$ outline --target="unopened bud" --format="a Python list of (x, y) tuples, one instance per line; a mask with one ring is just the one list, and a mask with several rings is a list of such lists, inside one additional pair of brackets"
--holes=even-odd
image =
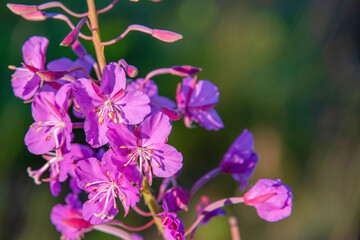
[(31, 21), (42, 21), (46, 20), (47, 17), (46, 16), (44, 12), (40, 11), (36, 11), (36, 12), (20, 15), (25, 19)]
[(60, 46), (64, 46), (66, 47), (70, 46), (76, 42), (78, 38), (79, 34), (79, 30), (76, 28), (74, 28), (63, 40), (60, 44)]
[(129, 65), (125, 68), (125, 70), (127, 74), (130, 78), (135, 78), (138, 74), (138, 70), (135, 66)]
[(190, 76), (196, 74), (201, 71), (203, 70), (200, 68), (195, 67), (187, 65), (183, 65), (185, 66), (175, 66), (171, 67), (173, 76), (174, 75), (176, 75), (184, 77)]
[(23, 15), (33, 13), (38, 11), (38, 9), (37, 5), (30, 5), (16, 4), (8, 3), (7, 6), (13, 13), (19, 15)]
[(36, 73), (41, 77), (41, 79), (45, 81), (52, 82), (57, 80), (60, 79), (65, 76), (66, 72), (64, 71), (40, 71)]
[(162, 41), (170, 43), (182, 39), (183, 36), (182, 35), (171, 31), (165, 30), (153, 29), (152, 32), (152, 36)]
[(87, 20), (87, 18), (85, 17), (81, 19), (77, 25), (64, 39), (60, 44), (60, 46), (66, 46), (64, 47), (70, 46), (76, 42), (78, 38), (80, 31), (80, 30), (82, 26)]
[(179, 120), (182, 116), (182, 114), (176, 111), (168, 109), (168, 108), (163, 107), (162, 109), (161, 107), (162, 112), (166, 115), (172, 120), (175, 121)]

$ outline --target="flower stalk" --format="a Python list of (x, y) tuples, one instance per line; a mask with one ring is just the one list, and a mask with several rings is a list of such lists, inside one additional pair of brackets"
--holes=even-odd
[(101, 41), (97, 15), (96, 7), (94, 1), (95, 0), (87, 0), (88, 10), (89, 10), (88, 14), (89, 20), (90, 18), (91, 29), (93, 37), (92, 39), (96, 53), (97, 59), (100, 68), (101, 74), (103, 71), (104, 66), (105, 68), (106, 62), (104, 52)]
[(152, 194), (150, 190), (150, 188), (146, 178), (143, 178), (143, 185), (142, 192), (144, 199), (145, 203), (148, 207), (150, 211), (151, 212), (156, 225), (158, 229), (162, 234), (163, 236), (163, 232), (164, 230), (161, 222), (161, 218), (158, 216), (157, 215), (161, 213), (160, 207), (157, 203), (156, 199), (155, 198)]

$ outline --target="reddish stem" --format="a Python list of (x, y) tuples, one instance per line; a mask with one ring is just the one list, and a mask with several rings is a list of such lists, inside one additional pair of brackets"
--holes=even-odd
[(146, 229), (153, 225), (155, 221), (154, 219), (150, 220), (149, 222), (144, 225), (139, 227), (135, 227), (129, 226), (120, 221), (116, 219), (114, 219), (107, 223), (108, 224), (109, 224), (122, 227), (128, 230), (133, 231), (141, 231)]
[(196, 228), (201, 222), (206, 215), (208, 213), (214, 210), (222, 207), (226, 205), (232, 204), (236, 204), (243, 203), (244, 201), (243, 197), (230, 197), (232, 198), (228, 198), (222, 199), (208, 205), (203, 211), (201, 215), (199, 215), (195, 221), (191, 226), (185, 233), (185, 237), (186, 236), (196, 229)]
[(142, 210), (136, 206), (132, 207), (134, 211), (138, 213), (140, 215), (147, 217), (152, 216), (152, 213), (150, 212), (146, 212)]

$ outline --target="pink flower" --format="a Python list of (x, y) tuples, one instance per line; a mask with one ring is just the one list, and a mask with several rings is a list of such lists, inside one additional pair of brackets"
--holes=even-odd
[(192, 127), (192, 121), (199, 123), (199, 125), (209, 130), (218, 130), (224, 127), (223, 123), (221, 119), (217, 113), (213, 108), (218, 103), (219, 99), (219, 93), (218, 89), (215, 85), (210, 82), (206, 80), (201, 80), (196, 83), (196, 77), (188, 77), (183, 79), (182, 85), (178, 87), (177, 92), (176, 98), (178, 110), (184, 115), (184, 122), (187, 127)]
[(231, 146), (227, 152), (224, 156), (222, 162), (220, 163), (220, 167), (223, 173), (228, 173), (232, 174), (233, 178), (240, 183), (240, 190), (244, 191), (248, 184), (248, 180), (252, 175), (254, 171), (256, 165), (258, 161), (258, 157), (257, 153), (253, 150), (254, 146), (254, 142), (252, 133), (245, 129), (238, 137)]
[(133, 133), (126, 127), (124, 125), (111, 123), (107, 134), (111, 146), (115, 153), (124, 157), (119, 164), (124, 167), (128, 165), (137, 165), (138, 170), (140, 173), (144, 173), (150, 185), (152, 184), (152, 174), (163, 178), (172, 176), (182, 168), (182, 154), (173, 147), (165, 143), (171, 130), (171, 125), (167, 116), (161, 113), (157, 113), (147, 118), (137, 127), (135, 129)]
[(55, 205), (52, 210), (50, 217), (51, 221), (55, 226), (58, 231), (62, 233), (62, 239), (69, 240), (76, 240), (80, 238), (84, 233), (92, 230), (92, 225), (87, 221), (83, 219), (82, 214), (82, 204), (79, 200), (77, 194), (70, 194), (65, 198), (66, 205), (60, 204)]
[(49, 42), (47, 38), (37, 36), (33, 36), (26, 41), (22, 47), (23, 59), (22, 67), (18, 67), (13, 75), (11, 81), (13, 89), (15, 96), (25, 100), (32, 98), (38, 89), (42, 81), (40, 77), (36, 73), (45, 69), (45, 61), (46, 63), (45, 53)]
[(73, 94), (82, 111), (87, 115), (84, 124), (84, 128), (86, 135), (86, 141), (93, 147), (99, 147), (109, 142), (106, 133), (109, 122), (131, 124), (137, 124), (141, 122), (150, 111), (149, 98), (143, 93), (139, 91), (130, 92), (126, 91), (126, 79), (124, 70), (120, 66), (115, 63), (111, 63), (105, 66), (100, 86), (99, 86), (88, 79), (83, 78), (78, 80), (73, 83)]
[(255, 207), (259, 216), (263, 219), (270, 222), (275, 222), (285, 218), (291, 215), (292, 209), (292, 201), (293, 197), (291, 188), (281, 182), (281, 180), (260, 179), (249, 191), (245, 193), (244, 198), (244, 204)]
[(118, 214), (118, 208), (116, 202), (116, 197), (120, 200), (124, 208), (126, 217), (129, 210), (130, 206), (134, 207), (139, 200), (139, 192), (137, 188), (132, 185), (122, 172), (119, 172), (116, 167), (112, 163), (110, 158), (107, 158), (105, 153), (102, 160), (102, 163), (95, 158), (91, 158), (84, 160), (78, 162), (75, 170), (78, 180), (78, 184), (80, 188), (90, 193), (88, 201), (83, 204), (83, 215), (85, 220), (90, 221), (91, 224), (98, 224), (110, 221), (112, 219)]

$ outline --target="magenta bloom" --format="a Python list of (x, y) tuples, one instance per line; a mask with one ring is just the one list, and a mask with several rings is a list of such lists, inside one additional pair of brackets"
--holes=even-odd
[(45, 54), (48, 44), (48, 39), (44, 37), (34, 36), (26, 41), (22, 47), (23, 59), (22, 67), (18, 67), (13, 75), (11, 81), (13, 89), (15, 96), (25, 100), (32, 98), (38, 89), (42, 80), (36, 73), (36, 72), (44, 70), (46, 61)]
[(84, 233), (92, 230), (92, 226), (89, 222), (84, 220), (82, 216), (82, 204), (79, 200), (77, 194), (68, 194), (65, 200), (66, 205), (60, 204), (55, 205), (52, 210), (50, 217), (51, 221), (55, 226), (57, 230), (62, 233), (61, 239), (70, 240), (76, 240), (80, 238)]
[(281, 182), (281, 180), (260, 179), (249, 191), (245, 193), (244, 198), (244, 204), (255, 207), (259, 216), (263, 219), (270, 222), (275, 222), (287, 217), (291, 215), (292, 207), (292, 201), (293, 197), (291, 188)]
[(164, 212), (158, 215), (162, 218), (161, 222), (164, 228), (164, 235), (167, 240), (186, 240), (184, 234), (184, 227), (183, 222), (179, 219), (175, 213), (170, 213), (165, 200), (163, 203)]
[(84, 128), (86, 135), (86, 141), (93, 147), (99, 147), (107, 143), (106, 131), (107, 131), (109, 122), (131, 124), (137, 124), (144, 120), (146, 115), (150, 113), (149, 98), (143, 93), (139, 91), (130, 92), (125, 91), (126, 85), (126, 79), (124, 70), (115, 63), (110, 63), (109, 65), (105, 66), (100, 87), (88, 79), (82, 78), (73, 83), (73, 94), (82, 111), (86, 114)]
[(245, 129), (237, 138), (224, 156), (222, 162), (220, 163), (220, 167), (223, 173), (228, 173), (232, 174), (233, 178), (240, 183), (240, 190), (244, 191), (247, 186), (247, 182), (253, 174), (256, 165), (258, 161), (258, 155), (253, 151), (254, 145), (253, 136), (251, 132)]
[(98, 224), (110, 221), (112, 219), (118, 214), (118, 208), (116, 202), (116, 198), (120, 199), (125, 211), (125, 216), (127, 215), (130, 206), (134, 207), (139, 200), (138, 194), (139, 194), (138, 189), (131, 184), (122, 172), (119, 172), (109, 159), (104, 156), (102, 164), (95, 158), (90, 158), (86, 160), (82, 160), (78, 162), (75, 171), (78, 178), (78, 184), (80, 188), (90, 193), (88, 201), (83, 204), (83, 216), (85, 220), (90, 221), (91, 224)]
[(198, 123), (201, 126), (208, 130), (218, 130), (224, 127), (224, 125), (221, 119), (217, 113), (213, 108), (218, 103), (219, 99), (219, 93), (218, 89), (215, 85), (210, 82), (206, 80), (201, 80), (196, 84), (196, 77), (188, 77), (183, 79), (182, 88), (178, 87), (176, 97), (178, 110), (184, 115), (184, 122), (187, 127), (191, 127), (193, 121)]
[(162, 198), (163, 200), (167, 202), (167, 205), (170, 210), (170, 211), (175, 212), (182, 210), (188, 211), (186, 210), (188, 210), (187, 206), (189, 201), (189, 197), (185, 188), (181, 187), (174, 187), (172, 188), (167, 190), (164, 194)]
[(43, 154), (51, 150), (60, 148), (65, 144), (66, 148), (69, 149), (71, 140), (72, 124), (69, 116), (67, 112), (69, 94), (70, 89), (69, 85), (65, 85), (55, 94), (52, 92), (42, 92), (36, 95), (32, 104), (32, 114), (35, 121), (30, 127), (25, 137), (25, 143), (27, 146), (29, 151), (34, 154)]
[(125, 168), (128, 164), (132, 165), (138, 164), (138, 170), (144, 173), (150, 185), (152, 184), (152, 173), (156, 176), (165, 178), (173, 175), (182, 168), (182, 154), (173, 147), (165, 143), (171, 130), (171, 125), (167, 116), (161, 113), (157, 113), (147, 118), (137, 127), (135, 129), (134, 133), (130, 132), (126, 126), (119, 124), (109, 123), (109, 130), (107, 133), (111, 147), (116, 153), (127, 157), (127, 162), (120, 164)]

